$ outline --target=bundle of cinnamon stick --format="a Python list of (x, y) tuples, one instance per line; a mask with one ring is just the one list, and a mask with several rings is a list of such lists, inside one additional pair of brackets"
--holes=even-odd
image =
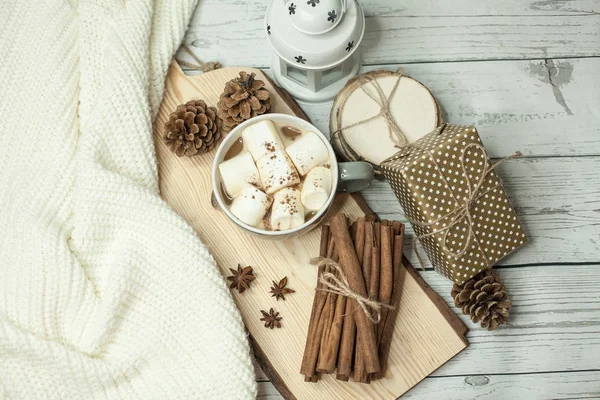
[[(322, 374), (336, 373), (336, 378), (347, 382), (351, 376), (356, 382), (365, 383), (382, 378), (385, 374), (400, 297), (400, 272), (402, 260), (404, 235), (404, 225), (398, 221), (378, 220), (376, 216), (359, 217), (351, 226), (346, 216), (342, 213), (330, 218), (330, 224), (322, 227), (319, 257), (327, 257), (340, 266), (341, 271), (334, 270), (327, 264), (319, 265), (318, 278), (301, 369), (306, 382), (317, 382)], [(391, 307), (380, 307), (378, 324), (373, 322), (374, 316), (369, 317), (359, 305), (356, 299), (327, 291), (320, 278), (324, 273), (343, 274), (347, 280), (351, 291), (358, 295)]]

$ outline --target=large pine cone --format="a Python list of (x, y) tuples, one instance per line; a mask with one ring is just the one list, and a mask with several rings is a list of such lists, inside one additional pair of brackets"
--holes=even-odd
[(499, 278), (490, 268), (475, 276), (462, 285), (454, 284), (451, 294), (457, 307), (461, 308), (465, 315), (469, 315), (472, 321), (476, 323), (480, 322), (481, 326), (490, 330), (494, 330), (501, 324), (508, 324), (509, 310), (512, 304), (507, 298), (507, 294), (504, 287)]
[(217, 110), (213, 107), (207, 107), (204, 101), (200, 100), (192, 100), (183, 105), (179, 105), (175, 111), (171, 113), (169, 119), (165, 124), (165, 141), (178, 156), (191, 156), (209, 151), (214, 148), (221, 136), (221, 121), (217, 116)]
[(263, 81), (255, 79), (255, 73), (249, 74), (243, 71), (239, 73), (239, 77), (227, 82), (223, 92), (217, 105), (218, 111), (218, 115), (223, 121), (223, 130), (228, 132), (240, 123), (255, 116), (263, 114), (269, 111), (271, 107), (270, 98), (270, 92), (263, 86), (265, 85)]

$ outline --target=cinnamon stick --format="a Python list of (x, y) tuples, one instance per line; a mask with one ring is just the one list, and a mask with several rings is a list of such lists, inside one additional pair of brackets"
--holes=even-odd
[(370, 267), (371, 261), (372, 245), (374, 238), (374, 222), (366, 222), (365, 225), (364, 242), (362, 262), (362, 272), (365, 282), (370, 278)]
[[(380, 236), (381, 240), (381, 263), (379, 273), (378, 301), (384, 304), (390, 305), (393, 286), (393, 244), (392, 239), (393, 229), (391, 226), (382, 224), (380, 228), (381, 232)], [(382, 307), (381, 312), (381, 320), (377, 327), (378, 342), (380, 342), (386, 317), (388, 312), (388, 308)]]
[(369, 295), (370, 298), (377, 301), (379, 300), (380, 271), (380, 249), (374, 246), (372, 252), (372, 258), (371, 273)]
[[(312, 382), (317, 380), (309, 379), (316, 375), (316, 365), (319, 352), (320, 344), (324, 326), (319, 324), (327, 296), (325, 292), (317, 290), (314, 295), (313, 306), (310, 317), (306, 343), (300, 372)], [(321, 233), (320, 252), (320, 257), (326, 257), (329, 243), (333, 241), (329, 226), (323, 225)], [(319, 266), (318, 269), (317, 289), (321, 289), (322, 285), (319, 279), (324, 271), (324, 266)]]
[[(362, 260), (362, 273), (367, 291), (369, 290), (370, 286), (371, 269), (374, 234), (374, 222), (365, 222), (365, 231), (364, 248)], [(356, 340), (356, 344), (354, 364), (354, 381), (364, 383), (368, 381), (368, 373), (366, 370), (364, 350), (364, 346), (361, 342), (361, 337), (357, 331)], [(370, 321), (366, 321), (372, 325)], [(362, 310), (357, 311), (362, 313)]]
[[(361, 296), (366, 297), (367, 293), (364, 277), (362, 276), (360, 264), (348, 229), (348, 225), (344, 214), (341, 213), (330, 219), (330, 227), (332, 234), (338, 253), (341, 268), (347, 279), (351, 290)], [(358, 338), (357, 345), (357, 350), (361, 350), (364, 354), (365, 368), (368, 374), (378, 372), (380, 368), (375, 335), (373, 326), (365, 314), (361, 309), (355, 313), (355, 318)], [(357, 309), (359, 306), (355, 299), (350, 300)]]
[[(345, 306), (344, 321), (337, 363), (337, 370), (336, 379), (344, 381), (348, 381), (352, 373), (352, 364), (354, 359), (356, 334), (356, 326), (354, 316), (354, 302), (348, 300)], [(365, 240), (365, 217), (359, 217), (354, 225), (356, 229), (350, 232), (358, 258), (362, 263), (362, 257), (364, 252)]]
[(370, 214), (365, 216), (365, 220), (368, 222), (374, 222), (378, 221), (378, 216), (376, 214), (372, 213)]
[(329, 325), (328, 334), (325, 342), (321, 346), (322, 351), (318, 362), (317, 369), (318, 372), (333, 373), (336, 367), (337, 358), (340, 345), (341, 336), (344, 323), (344, 314), (346, 309), (347, 297), (337, 295), (335, 302), (335, 306), (332, 312), (332, 316)]
[[(319, 347), (319, 354), (316, 368), (317, 372), (322, 372), (324, 361), (325, 363), (326, 353), (330, 350), (327, 348), (332, 323), (333, 323), (335, 307), (337, 299), (337, 294), (326, 292), (326, 297), (325, 306), (318, 324), (323, 326), (323, 332), (321, 336), (321, 343)], [(336, 255), (335, 242), (331, 236), (328, 246), (326, 256), (328, 259), (332, 259), (334, 262), (338, 262)], [(327, 266), (324, 272), (332, 272)]]
[[(377, 301), (378, 299), (379, 282), (380, 268), (380, 251), (379, 247), (374, 244), (372, 248), (371, 274), (369, 282), (369, 298)], [(370, 383), (373, 374), (368, 374), (366, 377), (362, 376), (354, 377), (361, 380), (357, 380), (357, 382), (361, 382)], [(380, 323), (374, 325), (377, 341), (377, 333)]]
[(319, 321), (319, 326), (322, 326), (322, 334), (320, 340), (319, 349), (319, 353), (317, 359), (317, 363), (315, 368), (317, 372), (324, 372), (322, 366), (326, 357), (327, 347), (330, 329), (333, 318), (334, 308), (335, 310), (336, 295), (332, 293), (327, 293), (327, 297), (324, 308)]
[(364, 253), (365, 237), (365, 217), (358, 217), (355, 223), (356, 225), (356, 234), (353, 238), (358, 259), (362, 266), (363, 255)]
[[(317, 365), (316, 372), (332, 373), (335, 369), (341, 334), (343, 323), (343, 314), (345, 310), (346, 297), (332, 293), (328, 293), (328, 297), (326, 305), (326, 317), (324, 317), (325, 325), (321, 343), (320, 352)], [(339, 258), (333, 243), (331, 254), (328, 249), (328, 255), (334, 262), (338, 262)]]
[(392, 294), (390, 303), (394, 308), (388, 311), (384, 324), (381, 339), (378, 348), (378, 355), (380, 362), (380, 371), (374, 374), (374, 378), (380, 378), (385, 375), (389, 353), (391, 346), (393, 333), (395, 328), (395, 324), (399, 309), (399, 305), (402, 293), (401, 292), (403, 279), (406, 272), (402, 264), (403, 247), (404, 237), (404, 224), (399, 227), (399, 234), (394, 236), (393, 273), (393, 283)]
[(401, 231), (402, 228), (403, 230), (403, 224), (399, 221), (393, 221), (392, 224), (394, 235), (399, 235)]
[(381, 259), (381, 254), (380, 245), (375, 239), (372, 245), (371, 257), (371, 270), (369, 282), (369, 289), (368, 293), (370, 298), (377, 301), (379, 300), (380, 273), (381, 265), (380, 263)]

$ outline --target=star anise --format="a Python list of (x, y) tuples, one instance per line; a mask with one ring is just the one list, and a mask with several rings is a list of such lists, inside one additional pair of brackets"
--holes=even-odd
[(230, 287), (231, 289), (236, 288), (239, 293), (243, 293), (247, 289), (250, 287), (250, 283), (255, 280), (255, 276), (253, 274), (253, 267), (249, 266), (242, 268), (240, 264), (238, 264), (237, 270), (229, 268), (233, 275), (227, 277), (227, 280), (231, 281)]
[(288, 288), (286, 288), (287, 282), (287, 277), (283, 277), (278, 284), (274, 281), (272, 281), (273, 285), (271, 288), (270, 293), (272, 293), (271, 297), (276, 297), (277, 302), (280, 299), (285, 300), (285, 299), (284, 295), (293, 293), (296, 292), (292, 289)]
[(263, 316), (260, 320), (265, 322), (264, 326), (267, 328), (273, 329), (274, 327), (281, 328), (281, 322), (282, 317), (279, 316), (279, 312), (275, 312), (273, 308), (270, 308), (269, 312), (263, 311), (265, 310), (260, 310)]

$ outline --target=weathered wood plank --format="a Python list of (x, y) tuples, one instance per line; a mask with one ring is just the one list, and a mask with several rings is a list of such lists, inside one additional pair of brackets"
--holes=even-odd
[[(459, 399), (466, 400), (470, 399), (485, 400), (508, 399), (585, 399), (600, 398), (600, 371), (582, 371), (578, 372), (541, 373), (531, 374), (503, 375), (486, 375), (427, 378), (400, 399)], [(269, 382), (259, 382), (258, 399), (279, 400), (283, 399)]]
[[(489, 332), (473, 323), (455, 307), (456, 311), (470, 327), (468, 338), (470, 346), (407, 394), (429, 398), (434, 394), (442, 395), (441, 389), (447, 388), (453, 395), (442, 398), (469, 398), (487, 394), (493, 398), (517, 398), (517, 394), (532, 398), (559, 398), (563, 396), (575, 398), (599, 396), (600, 352), (600, 297), (597, 289), (600, 285), (600, 265), (572, 266), (540, 266), (532, 268), (511, 268), (498, 270), (513, 302), (509, 325), (500, 327), (497, 331)], [(452, 282), (435, 272), (428, 271), (423, 273), (428, 283), (451, 305), (453, 300), (449, 296)], [(486, 374), (523, 374), (527, 375), (493, 376), (480, 377)], [(569, 373), (569, 371), (595, 370), (589, 373)], [(262, 381), (266, 378), (259, 371), (256, 379)], [(541, 390), (554, 382), (560, 386), (550, 386), (547, 392)]]
[[(500, 261), (500, 265), (530, 264), (563, 262), (567, 263), (600, 262), (600, 180), (600, 157), (561, 157), (559, 158), (524, 158), (507, 161), (499, 167), (499, 173), (503, 180), (505, 187), (530, 240), (526, 246)], [(377, 181), (362, 194), (371, 207), (381, 218), (405, 220), (402, 210), (388, 183), (384, 181)], [(407, 241), (405, 251), (415, 266), (419, 265)], [(409, 223), (407, 227), (409, 241), (413, 237)]]
[[(582, 0), (575, 2), (530, 0), (521, 2), (514, 0), (501, 5), (491, 0), (474, 3), (468, 0), (441, 2), (414, 0), (394, 3), (371, 0), (363, 3), (367, 17), (367, 23), (363, 49), (365, 62), (369, 64), (402, 62), (497, 59), (522, 59), (600, 55), (600, 6), (594, 0)], [(263, 22), (268, 0), (243, 1), (239, 0), (212, 0), (200, 2), (192, 20), (185, 41), (192, 44), (205, 59), (218, 59), (228, 66), (243, 65), (266, 68), (270, 63), (270, 50), (265, 38)]]
[[(510, 313), (510, 324), (491, 333), (473, 323), (455, 307), (455, 312), (463, 317), (470, 329), (467, 337), (470, 343), (468, 348), (435, 372), (433, 376), (521, 373), (581, 370), (600, 370), (600, 297), (597, 290), (600, 285), (600, 265), (561, 265), (497, 269), (513, 303)], [(450, 294), (452, 282), (432, 271), (424, 273), (425, 279), (449, 304), (453, 304)]]
[[(528, 156), (600, 155), (600, 80), (597, 75), (600, 70), (600, 58), (547, 60), (409, 64), (403, 65), (404, 73), (421, 81), (431, 90), (442, 106), (444, 119), (454, 123), (476, 125), (492, 157), (502, 157), (512, 153), (517, 148)], [(328, 132), (331, 103), (310, 104), (301, 105), (316, 126), (324, 132)], [(397, 70), (402, 65), (387, 65), (382, 67), (373, 66), (363, 67), (364, 71), (379, 69)]]
[[(597, 75), (600, 70), (600, 58), (587, 59), (512, 61), (413, 64), (403, 65), (404, 73), (419, 80), (429, 88), (442, 106), (444, 120), (454, 123), (476, 125), (492, 157), (504, 157), (514, 152), (516, 148), (528, 156), (600, 155), (600, 80)], [(325, 132), (329, 131), (330, 104), (301, 104), (316, 126)], [(401, 65), (390, 65), (382, 67), (371, 66), (365, 67), (365, 71), (381, 68), (395, 70)]]

